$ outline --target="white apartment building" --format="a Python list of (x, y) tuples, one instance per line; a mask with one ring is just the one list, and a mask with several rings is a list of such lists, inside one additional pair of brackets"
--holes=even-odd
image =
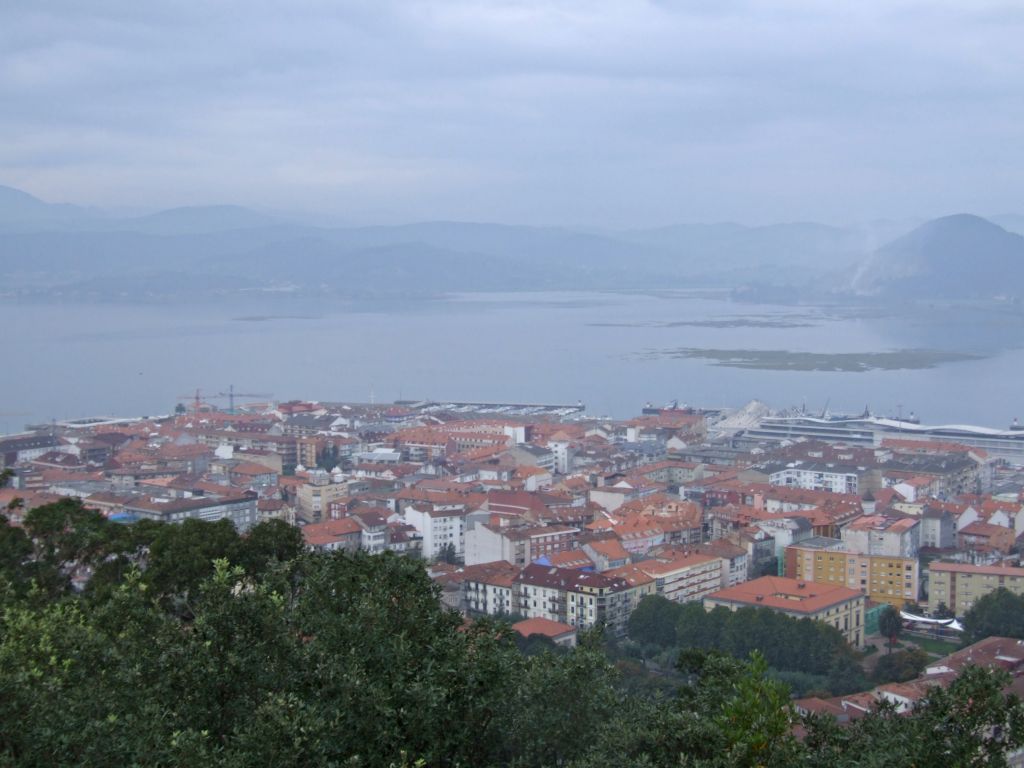
[(454, 549), (455, 556), (461, 558), (465, 556), (465, 521), (466, 511), (464, 507), (454, 508), (437, 508), (427, 503), (406, 505), (403, 515), (406, 523), (414, 527), (422, 537), (423, 543), (422, 556), (429, 561), (439, 557), (446, 546), (450, 544)]

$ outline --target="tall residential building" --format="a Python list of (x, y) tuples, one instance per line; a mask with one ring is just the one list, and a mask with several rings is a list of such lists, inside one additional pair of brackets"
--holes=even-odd
[(898, 557), (916, 557), (920, 544), (920, 520), (907, 517), (891, 517), (880, 515), (864, 515), (842, 529), (842, 539), (852, 551), (875, 555), (886, 555)]
[(515, 580), (521, 569), (504, 560), (467, 566), (463, 570), (463, 608), (476, 614), (497, 615), (507, 615), (513, 613), (514, 605)]
[(428, 560), (433, 560), (443, 555), (447, 547), (451, 546), (451, 552), (455, 557), (462, 558), (465, 553), (465, 519), (467, 511), (464, 505), (454, 508), (426, 503), (406, 505), (404, 512), (404, 520), (419, 532), (423, 539), (422, 556)]
[(597, 573), (532, 564), (525, 567), (515, 580), (518, 596), (515, 611), (529, 618), (544, 618), (565, 623), (580, 629), (587, 629), (603, 623), (613, 634), (624, 634), (630, 606), (636, 602), (630, 598), (634, 587), (624, 579)]
[(551, 555), (574, 548), (578, 529), (562, 525), (505, 527), (477, 522), (467, 522), (464, 538), (465, 544), (465, 563), (469, 565), (504, 560), (521, 567), (545, 555)]
[(919, 564), (917, 558), (855, 553), (849, 550), (841, 540), (821, 537), (815, 537), (785, 548), (784, 575), (789, 578), (848, 587), (859, 591), (872, 601), (887, 603), (901, 609), (906, 602), (916, 602), (919, 592)]
[(713, 555), (686, 553), (675, 554), (669, 559), (647, 560), (637, 563), (635, 567), (655, 580), (657, 594), (677, 603), (683, 603), (697, 601), (725, 586), (728, 579), (728, 564), (723, 558)]
[(824, 490), (832, 493), (849, 494), (857, 494), (859, 490), (859, 473), (856, 467), (838, 467), (834, 464), (822, 462), (807, 462), (797, 461), (781, 467), (772, 467), (769, 476), (769, 484), (812, 490)]
[(935, 613), (941, 603), (961, 618), (980, 598), (1002, 587), (1018, 595), (1024, 595), (1024, 568), (1008, 566), (981, 566), (958, 563), (932, 562), (928, 568), (929, 576), (928, 589), (929, 593), (928, 608), (930, 612)]

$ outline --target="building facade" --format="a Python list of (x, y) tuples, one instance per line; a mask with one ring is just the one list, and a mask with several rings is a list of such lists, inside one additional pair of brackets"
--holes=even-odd
[(516, 579), (518, 597), (517, 612), (528, 618), (543, 618), (564, 623), (579, 629), (588, 629), (600, 624), (616, 635), (624, 634), (629, 614), (631, 586), (624, 579), (597, 573), (532, 564), (525, 567)]
[(1002, 587), (1018, 595), (1024, 595), (1024, 568), (1008, 566), (981, 566), (958, 563), (934, 562), (929, 565), (928, 608), (933, 615), (942, 604), (960, 618), (982, 597)]
[(905, 603), (917, 601), (920, 587), (919, 563), (916, 558), (861, 554), (849, 551), (841, 540), (816, 537), (786, 548), (784, 562), (784, 575), (789, 578), (847, 587), (862, 592), (870, 601), (883, 602), (901, 609)]
[(858, 649), (862, 648), (864, 643), (864, 613), (866, 597), (858, 591), (843, 587), (781, 577), (766, 576), (715, 592), (704, 599), (704, 607), (709, 611), (719, 606), (735, 611), (742, 607), (766, 608), (797, 618), (809, 618), (832, 626), (841, 632), (851, 646)]

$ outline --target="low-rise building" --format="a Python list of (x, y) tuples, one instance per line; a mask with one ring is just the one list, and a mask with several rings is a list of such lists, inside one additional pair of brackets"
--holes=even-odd
[(921, 514), (920, 535), (920, 546), (936, 549), (949, 549), (954, 547), (956, 543), (956, 519), (951, 511), (944, 506), (938, 504), (926, 503), (923, 507)]
[(862, 592), (845, 587), (774, 576), (766, 576), (718, 591), (704, 598), (704, 606), (708, 610), (721, 606), (733, 611), (743, 607), (766, 608), (797, 618), (808, 618), (826, 623), (840, 631), (850, 645), (858, 649), (864, 646), (864, 611), (866, 599)]
[(328, 474), (324, 472), (314, 475), (312, 481), (299, 486), (296, 492), (295, 503), (297, 516), (301, 519), (308, 522), (319, 522), (327, 517), (328, 506), (333, 502), (346, 498), (349, 493), (347, 485), (339, 483), (332, 483)]
[(799, 542), (813, 536), (813, 526), (807, 518), (800, 516), (773, 518), (763, 520), (753, 520), (752, 525), (762, 530), (772, 538), (774, 545), (774, 557), (782, 559), (785, 548), (791, 544)]
[(389, 548), (390, 540), (390, 532), (388, 516), (383, 512), (372, 510), (361, 510), (352, 514), (352, 518), (359, 524), (361, 529), (360, 548), (372, 554), (378, 554)]
[(607, 571), (627, 564), (631, 561), (629, 553), (618, 539), (613, 537), (604, 539), (596, 539), (584, 544), (582, 549), (593, 562), (598, 571)]
[(530, 444), (518, 444), (509, 448), (507, 453), (517, 466), (524, 466), (537, 467), (552, 473), (556, 472), (556, 458), (555, 453), (547, 448)]
[(976, 521), (962, 528), (957, 535), (958, 548), (962, 550), (1007, 554), (1015, 547), (1017, 535), (1013, 528), (1007, 527), (986, 522)]
[(305, 543), (308, 548), (317, 551), (325, 551), (342, 550), (354, 552), (360, 548), (362, 535), (362, 528), (354, 518), (348, 517), (309, 524), (302, 527), (302, 532)]
[(823, 462), (797, 461), (771, 471), (769, 475), (769, 484), (811, 490), (823, 490), (833, 493), (858, 494), (860, 474), (867, 470)]
[(749, 577), (749, 569), (750, 557), (746, 548), (725, 539), (719, 539), (690, 548), (690, 551), (696, 554), (708, 555), (721, 558), (726, 563), (725, 582), (724, 586), (732, 586), (747, 581)]
[(513, 624), (512, 628), (526, 639), (536, 634), (550, 639), (557, 645), (565, 647), (575, 647), (577, 642), (577, 629), (573, 626), (543, 618), (531, 618)]
[(226, 519), (230, 520), (240, 532), (244, 532), (259, 522), (257, 507), (258, 495), (250, 490), (237, 495), (211, 496), (196, 496), (184, 498), (173, 498), (149, 496), (140, 497), (124, 504), (124, 513), (141, 518), (164, 522), (180, 523), (188, 519), (198, 519), (210, 522)]

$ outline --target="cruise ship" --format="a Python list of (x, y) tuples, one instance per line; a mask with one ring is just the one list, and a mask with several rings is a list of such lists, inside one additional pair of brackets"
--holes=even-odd
[(790, 416), (767, 416), (762, 418), (757, 425), (744, 431), (741, 438), (760, 441), (815, 439), (859, 445), (880, 445), (884, 438), (894, 438), (953, 442), (985, 450), (994, 458), (1005, 460), (1015, 465), (1024, 465), (1024, 430), (1015, 424), (1004, 430), (968, 425), (950, 425), (928, 426), (913, 420), (876, 417), (868, 415), (856, 416), (832, 416), (816, 417), (803, 414)]

